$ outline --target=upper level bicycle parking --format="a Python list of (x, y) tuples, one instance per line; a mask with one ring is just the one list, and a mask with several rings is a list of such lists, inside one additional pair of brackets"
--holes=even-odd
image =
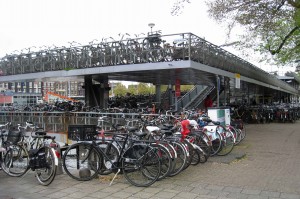
[[(163, 35), (159, 32), (154, 32), (144, 37), (137, 35), (123, 39), (124, 37), (117, 41), (112, 38), (101, 39), (103, 41), (95, 41), (91, 42), (87, 45), (82, 45), (74, 46), (72, 42), (70, 47), (44, 47), (37, 51), (33, 51), (29, 48), (26, 52), (8, 54), (0, 59), (1, 82), (12, 80), (9, 76), (14, 76), (20, 79), (52, 77), (54, 71), (63, 71), (63, 76), (68, 76), (89, 75), (97, 73), (116, 73), (120, 71), (114, 69), (113, 71), (105, 70), (87, 70), (89, 69), (125, 65), (140, 64), (157, 63), (172, 62), (166, 66), (171, 69), (175, 69), (181, 67), (182, 61), (189, 61), (192, 68), (194, 62), (222, 70), (224, 74), (228, 71), (231, 75), (237, 73), (245, 77), (246, 82), (252, 79), (271, 85), (275, 88), (281, 88), (285, 91), (295, 93), (295, 89), (291, 87), (286, 83), (277, 79), (275, 76), (266, 72), (246, 61), (192, 33), (186, 33)], [(125, 67), (125, 71), (133, 71), (130, 67)], [(174, 66), (173, 62), (179, 61), (179, 66)], [(38, 76), (33, 73), (39, 73)]]

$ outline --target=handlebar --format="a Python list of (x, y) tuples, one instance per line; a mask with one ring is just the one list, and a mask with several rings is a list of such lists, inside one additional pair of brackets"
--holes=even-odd
[(55, 139), (56, 137), (55, 136), (41, 135), (34, 135), (36, 136), (32, 136), (32, 138), (42, 138), (47, 140), (48, 139), (56, 140)]

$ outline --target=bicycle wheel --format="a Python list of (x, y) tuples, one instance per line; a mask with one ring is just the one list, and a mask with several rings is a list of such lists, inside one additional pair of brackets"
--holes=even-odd
[(188, 140), (195, 146), (193, 147), (197, 149), (195, 150), (199, 150), (198, 147), (200, 148), (200, 154), (201, 160), (204, 155), (206, 159), (207, 160), (211, 153), (212, 143), (209, 137), (206, 133), (201, 131), (191, 133), (188, 137)]
[(194, 152), (193, 153), (192, 158), (193, 156), (191, 163), (191, 165), (195, 165), (199, 164), (201, 159), (200, 155), (200, 151), (196, 149), (192, 151)]
[(56, 175), (57, 168), (58, 164), (58, 160), (54, 150), (55, 149), (45, 146), (41, 148), (40, 148), (38, 152), (39, 156), (38, 157), (40, 162), (42, 158), (43, 160), (43, 167), (41, 168), (35, 169), (36, 175), (35, 175), (40, 184), (46, 186), (52, 183)]
[(139, 187), (146, 187), (151, 185), (158, 180), (161, 170), (161, 162), (157, 152), (157, 149), (149, 145), (141, 144), (135, 144), (127, 150), (124, 154), (122, 160), (122, 166), (124, 175), (127, 180), (132, 184)]
[(194, 147), (189, 141), (185, 139), (185, 140), (182, 141), (182, 143), (184, 146), (186, 150), (187, 156), (187, 160), (185, 165), (183, 169), (184, 170), (190, 166), (192, 161), (193, 161), (193, 156), (196, 152), (195, 153)]
[(185, 147), (180, 143), (175, 141), (171, 141), (173, 142), (168, 143), (173, 146), (175, 150), (177, 155), (175, 159), (175, 165), (172, 172), (170, 172), (169, 176), (174, 176), (181, 172), (183, 169), (185, 165), (187, 160), (187, 156)]
[(213, 156), (217, 154), (221, 149), (221, 139), (222, 141), (220, 134), (216, 132), (212, 132), (208, 131), (206, 132), (209, 137), (210, 140), (212, 145), (211, 144), (211, 149), (210, 156)]
[(7, 152), (3, 155), (1, 166), (4, 172), (8, 175), (14, 177), (19, 177), (25, 174), (29, 169), (29, 156), (27, 150), (21, 146), (17, 145), (12, 145), (7, 148)]
[(227, 130), (231, 132), (234, 136), (235, 140), (234, 145), (238, 145), (240, 143), (241, 139), (241, 133), (238, 128), (237, 130), (236, 128), (231, 126), (231, 128), (230, 126)]
[(176, 151), (174, 147), (174, 145), (173, 147), (170, 143), (166, 142), (165, 143), (164, 141), (160, 143), (167, 148), (169, 153), (171, 157), (171, 163), (170, 167), (171, 166), (168, 176), (173, 172), (176, 165), (177, 152)]
[(168, 148), (160, 144), (155, 144), (151, 146), (158, 148), (157, 149), (157, 152), (161, 162), (161, 173), (158, 179), (159, 180), (160, 180), (168, 176), (171, 170), (172, 168), (173, 170), (173, 161), (171, 155), (171, 154)]
[(120, 157), (120, 152), (118, 148), (112, 143), (99, 143), (98, 145), (101, 149), (106, 155), (107, 156), (103, 156), (103, 166), (101, 169), (99, 174), (103, 175), (107, 175), (112, 173), (113, 172), (112, 168), (112, 164), (117, 162), (118, 160), (119, 155)]
[(220, 132), (220, 133), (222, 137), (222, 143), (221, 150), (216, 154), (219, 156), (224, 156), (228, 154), (232, 151), (234, 147), (234, 143), (235, 141), (233, 133), (230, 131), (228, 131), (224, 129), (224, 132)]
[(198, 137), (196, 137), (196, 144), (202, 149), (206, 156), (210, 156), (210, 155), (212, 151), (212, 142), (209, 136), (208, 136), (206, 132), (200, 132)]
[(71, 177), (74, 179), (81, 181), (87, 181), (92, 179), (96, 177), (102, 168), (103, 162), (102, 156), (96, 148), (94, 148), (92, 144), (88, 143), (82, 143), (84, 142), (80, 143), (74, 144), (69, 147), (64, 154), (62, 159), (64, 171)]
[(237, 129), (240, 131), (241, 137), (241, 141), (245, 139), (246, 135), (246, 129), (244, 125), (243, 129)]

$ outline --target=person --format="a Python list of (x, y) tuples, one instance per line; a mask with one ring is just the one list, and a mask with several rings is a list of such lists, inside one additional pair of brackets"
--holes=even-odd
[(213, 106), (213, 102), (211, 98), (210, 99), (210, 95), (207, 95), (207, 96), (204, 102), (205, 110), (207, 111), (208, 108)]
[(191, 132), (191, 129), (197, 129), (198, 125), (198, 124), (195, 120), (185, 119), (187, 120), (182, 120), (181, 123), (181, 135), (182, 139), (185, 139), (187, 135)]

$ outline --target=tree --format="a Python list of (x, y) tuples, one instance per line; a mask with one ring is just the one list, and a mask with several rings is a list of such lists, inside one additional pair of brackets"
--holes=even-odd
[(146, 83), (139, 83), (137, 86), (138, 94), (144, 94), (142, 95), (146, 94), (149, 94), (150, 92), (149, 85)]
[[(300, 59), (300, 0), (205, 0), (209, 8), (209, 16), (220, 23), (226, 23), (228, 30), (228, 36), (232, 35), (232, 30), (236, 27), (244, 28), (244, 34), (240, 35), (239, 42), (235, 44), (235, 47), (242, 49), (254, 49), (265, 55), (262, 59), (266, 60), (269, 56), (267, 55), (272, 55), (270, 60), (274, 60), (278, 64), (294, 63), (295, 61)], [(185, 4), (187, 0), (181, 0), (181, 4)]]
[(125, 96), (127, 92), (127, 90), (126, 86), (121, 83), (117, 83), (114, 88), (114, 94), (117, 96)]
[(195, 85), (181, 85), (180, 88), (181, 91), (187, 91), (191, 90), (194, 86)]
[(186, 3), (190, 3), (190, 0), (176, 0), (176, 1), (173, 5), (171, 12), (172, 15), (179, 15), (183, 9), (184, 8), (184, 4)]
[(137, 85), (131, 84), (133, 85), (128, 85), (128, 92), (134, 94), (134, 95), (138, 94), (137, 87)]
[(299, 27), (300, 23), (300, 0), (272, 0), (274, 1), (266, 0), (242, 0), (238, 1), (230, 0), (226, 1), (218, 0), (213, 1), (207, 1), (210, 16), (219, 22), (223, 22), (227, 23), (229, 32), (237, 24), (245, 28), (248, 34), (242, 35), (240, 46), (250, 48), (257, 49), (263, 53), (267, 52), (273, 55), (273, 59), (278, 63), (290, 63), (299, 59), (299, 41), (300, 31)]

